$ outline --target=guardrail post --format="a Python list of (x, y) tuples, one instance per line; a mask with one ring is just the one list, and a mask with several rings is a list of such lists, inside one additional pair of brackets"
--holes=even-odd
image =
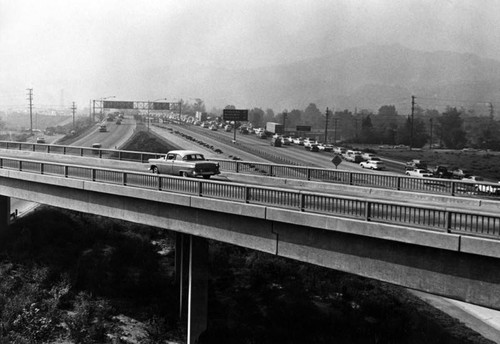
[(162, 177), (158, 175), (157, 177), (158, 179), (158, 190), (162, 190), (162, 179), (161, 179)]
[(63, 149), (63, 155), (66, 155), (66, 146), (64, 146)]
[(143, 155), (141, 152), (140, 157), (140, 162), (143, 163), (144, 161)]
[(51, 146), (49, 145), (47, 145), (47, 153), (50, 153), (51, 149), (50, 151)]
[(368, 201), (365, 201), (365, 219), (366, 221), (370, 221), (371, 217), (371, 205), (372, 203)]
[(99, 149), (99, 158), (102, 158), (102, 151), (103, 150)]
[(308, 168), (307, 167), (306, 173), (306, 177), (309, 182), (311, 179), (311, 170)]
[(455, 196), (456, 188), (456, 182), (452, 181), (451, 184), (451, 196)]
[(35, 152), (36, 150), (36, 144), (33, 144), (32, 147), (32, 151)]
[(445, 229), (447, 233), (450, 233), (451, 231), (452, 213), (449, 211), (445, 211)]
[(40, 163), (40, 174), (44, 174), (44, 163)]
[(23, 161), (19, 161), (19, 171), (23, 171), (22, 170)]
[(236, 173), (239, 173), (240, 169), (240, 164), (237, 160), (236, 165)]
[(274, 176), (273, 172), (274, 168), (273, 170), (273, 165), (269, 165), (269, 174), (270, 176)]
[(122, 160), (122, 155), (121, 151), (118, 151), (118, 160)]
[(80, 156), (83, 157), (84, 153), (84, 149), (82, 148), (80, 148)]
[(353, 173), (351, 172), (349, 172), (349, 185), (353, 185)]
[(203, 183), (202, 181), (198, 181), (198, 196), (201, 197), (202, 197)]
[(303, 212), (305, 211), (305, 194), (301, 193), (300, 194), (300, 211)]
[(401, 177), (398, 176), (397, 179), (397, 190), (399, 191), (401, 188)]
[(123, 172), (122, 177), (122, 183), (123, 183), (122, 185), (126, 186), (127, 184), (127, 173), (125, 172)]
[(92, 177), (92, 181), (96, 181), (96, 169), (92, 169), (91, 171)]
[(250, 199), (250, 195), (249, 188), (250, 187), (246, 186), (244, 188), (244, 199), (245, 203), (249, 203)]
[(69, 173), (68, 170), (69, 172), (69, 168), (66, 164), (64, 167), (64, 177), (67, 178)]

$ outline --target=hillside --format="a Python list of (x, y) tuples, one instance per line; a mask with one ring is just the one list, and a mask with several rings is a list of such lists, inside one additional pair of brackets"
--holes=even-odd
[[(209, 106), (215, 105), (220, 107), (231, 104), (241, 107), (250, 107), (273, 108), (276, 112), (288, 108), (303, 108), (312, 102), (321, 107), (332, 106), (339, 109), (369, 108), (377, 110), (382, 104), (395, 104), (403, 114), (409, 107), (411, 94), (421, 98), (445, 99), (449, 101), (445, 104), (430, 100), (420, 100), (422, 107), (434, 107), (438, 105), (467, 106), (479, 101), (493, 101), (500, 98), (500, 62), (472, 55), (440, 51), (428, 52), (412, 50), (399, 45), (390, 45), (384, 46), (370, 45), (341, 51), (319, 58), (309, 59), (294, 63), (243, 70), (233, 70), (192, 65), (174, 68), (169, 66), (149, 67), (143, 73), (150, 78), (152, 87), (175, 89), (177, 94), (190, 94), (204, 99)], [(470, 99), (470, 104), (461, 101)], [(460, 101), (458, 105), (453, 100)]]

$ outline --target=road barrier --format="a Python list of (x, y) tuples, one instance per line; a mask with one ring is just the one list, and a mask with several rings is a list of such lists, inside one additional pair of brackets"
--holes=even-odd
[(12, 158), (0, 158), (0, 168), (11, 170), (105, 183), (199, 196), (260, 205), (289, 209), (303, 212), (352, 218), (369, 222), (377, 222), (408, 226), (430, 230), (500, 239), (500, 216), (474, 211), (455, 210), (432, 206), (418, 206), (386, 201), (372, 200), (357, 197), (341, 196), (296, 190), (233, 183), (153, 174), (83, 166), (53, 163)]
[[(231, 172), (246, 174), (255, 174), (283, 178), (297, 179), (367, 187), (372, 187), (395, 190), (438, 194), (467, 197), (489, 196), (494, 199), (500, 199), (500, 185), (495, 183), (480, 182), (472, 182), (460, 180), (436, 178), (423, 178), (392, 174), (383, 174), (360, 172), (354, 172), (303, 166), (277, 164), (236, 160), (216, 159), (208, 159), (220, 163), (221, 170)], [(166, 153), (160, 153), (114, 150), (115, 149), (97, 149), (91, 148), (5, 141), (0, 141), (0, 148), (7, 149), (29, 151), (44, 153), (60, 154), (85, 157), (91, 157), (145, 163), (151, 158), (158, 158)]]

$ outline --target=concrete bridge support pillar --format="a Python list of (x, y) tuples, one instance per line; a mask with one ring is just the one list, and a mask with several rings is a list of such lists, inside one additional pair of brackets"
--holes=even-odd
[(209, 272), (208, 269), (208, 241), (203, 238), (178, 233), (177, 237), (176, 250), (176, 276), (180, 291), (179, 312), (180, 320), (187, 319), (187, 344), (193, 344), (197, 343), (200, 336), (207, 328), (208, 281)]
[(11, 202), (11, 198), (6, 196), (0, 196), (0, 233), (7, 229), (10, 223), (10, 216)]
[(188, 295), (189, 269), (189, 258), (190, 240), (190, 236), (182, 233), (177, 233), (176, 236), (175, 265), (176, 273), (175, 277), (177, 286), (179, 291), (179, 308), (178, 313), (179, 319), (182, 323), (187, 320)]

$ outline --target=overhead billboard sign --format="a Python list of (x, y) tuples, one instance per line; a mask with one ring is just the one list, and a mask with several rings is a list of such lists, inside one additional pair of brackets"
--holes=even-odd
[(134, 109), (134, 102), (128, 101), (103, 101), (103, 108), (110, 109)]
[(298, 126), (300, 125), (296, 126), (296, 131), (306, 132), (310, 132), (311, 130), (311, 126)]
[(248, 121), (248, 110), (246, 109), (224, 109), (223, 112), (223, 120), (226, 121)]
[(166, 102), (153, 102), (152, 105), (153, 103), (152, 109), (155, 110), (170, 110), (170, 103)]

